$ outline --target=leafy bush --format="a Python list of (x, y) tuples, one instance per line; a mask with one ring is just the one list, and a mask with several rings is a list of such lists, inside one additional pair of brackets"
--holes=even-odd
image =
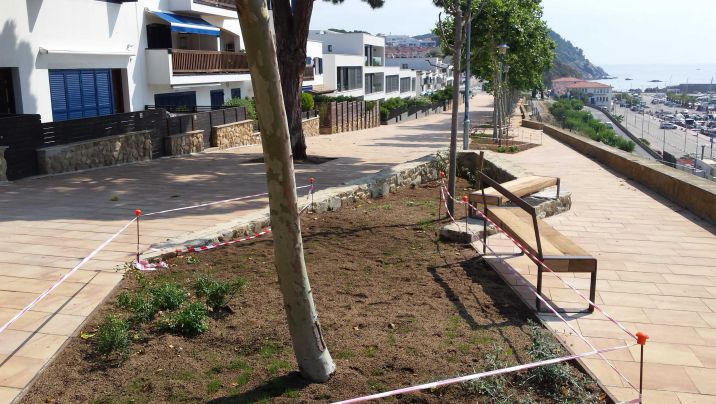
[(208, 329), (208, 321), (207, 310), (203, 303), (197, 302), (192, 302), (180, 310), (172, 313), (166, 317), (161, 325), (162, 328), (170, 332), (190, 337), (196, 336), (204, 332)]
[(94, 348), (97, 354), (107, 357), (114, 354), (118, 354), (122, 357), (126, 356), (130, 346), (129, 326), (126, 321), (112, 314), (108, 314), (102, 321), (99, 326), (96, 335), (96, 342)]
[(117, 302), (118, 306), (126, 310), (130, 311), (132, 315), (131, 320), (134, 322), (141, 323), (151, 321), (158, 311), (155, 306), (152, 300), (142, 293), (129, 293), (125, 291), (118, 295)]
[(196, 281), (194, 287), (197, 297), (204, 298), (206, 299), (206, 305), (213, 311), (217, 311), (227, 306), (231, 298), (246, 285), (246, 280), (242, 278), (238, 278), (231, 282), (223, 282), (217, 281), (208, 277), (199, 277)]
[(151, 295), (152, 303), (156, 310), (174, 310), (180, 307), (181, 305), (186, 299), (187, 292), (181, 285), (173, 283), (163, 283), (150, 289), (149, 292)]
[(430, 99), (434, 102), (439, 102), (448, 101), (452, 99), (453, 94), (453, 90), (452, 86), (446, 86), (434, 92), (430, 95)]
[(408, 107), (426, 107), (432, 105), (432, 101), (428, 98), (423, 96), (416, 96), (418, 97), (409, 98), (407, 101)]
[(318, 95), (314, 96), (314, 103), (333, 102), (356, 101), (358, 100), (358, 98), (350, 96), (331, 96), (321, 95)]
[(223, 106), (234, 107), (243, 107), (246, 109), (247, 119), (256, 120), (257, 118), (255, 106), (255, 100), (246, 98), (244, 99), (240, 98), (236, 97), (238, 98), (233, 98), (225, 102)]
[(594, 140), (629, 152), (633, 151), (635, 147), (635, 143), (616, 134), (613, 129), (609, 128), (605, 124), (594, 118), (590, 112), (583, 110), (583, 103), (579, 100), (562, 99), (550, 105), (550, 112), (556, 120), (560, 122), (565, 128), (578, 132)]
[(301, 110), (305, 112), (306, 111), (310, 111), (314, 109), (314, 98), (311, 94), (307, 93), (302, 93), (301, 96)]

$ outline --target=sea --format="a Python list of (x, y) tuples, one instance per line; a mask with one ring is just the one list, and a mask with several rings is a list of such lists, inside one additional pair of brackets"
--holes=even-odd
[[(612, 65), (600, 65), (610, 77), (617, 77), (612, 79), (595, 80), (599, 82), (610, 85), (617, 91), (624, 91), (632, 89), (641, 89), (658, 87), (663, 88), (669, 86), (689, 83), (696, 84), (707, 84), (714, 83), (714, 90), (716, 90), (716, 64), (690, 65), (668, 64), (616, 64)], [(650, 82), (653, 80), (660, 80), (660, 82)]]

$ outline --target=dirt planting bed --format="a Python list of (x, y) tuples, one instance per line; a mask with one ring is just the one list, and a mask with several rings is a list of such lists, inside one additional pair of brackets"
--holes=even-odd
[[(326, 341), (338, 369), (326, 384), (309, 384), (297, 372), (276, 277), (271, 236), (211, 251), (172, 258), (169, 269), (145, 274), (129, 273), (115, 292), (37, 380), (22, 400), (26, 403), (62, 402), (131, 403), (170, 402), (327, 402), (560, 355), (565, 353), (549, 334), (533, 322), (533, 313), (470, 248), (437, 242), (437, 183), (412, 189), (406, 188), (379, 200), (357, 202), (336, 212), (303, 215), (306, 262)], [(398, 402), (604, 402), (604, 393), (574, 366), (566, 364), (401, 396)], [(203, 306), (206, 296), (197, 285), (197, 280), (219, 284), (226, 281), (236, 292), (226, 306), (209, 312), (202, 333), (176, 315), (187, 313), (187, 307)], [(129, 338), (129, 344), (119, 351), (102, 355), (96, 350), (112, 341), (105, 328), (97, 329), (110, 312)], [(151, 312), (143, 303), (150, 301), (162, 307)], [(458, 182), (459, 195), (467, 193), (465, 181)]]
[(487, 150), (504, 153), (516, 153), (530, 149), (539, 146), (538, 144), (508, 139), (503, 141), (502, 145), (494, 143), (491, 137), (490, 138), (484, 137), (471, 137), (470, 150)]

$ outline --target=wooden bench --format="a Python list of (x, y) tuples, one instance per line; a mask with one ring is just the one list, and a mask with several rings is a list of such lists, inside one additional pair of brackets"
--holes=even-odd
[[(560, 186), (560, 179), (555, 177), (535, 176), (526, 176), (502, 183), (501, 186), (516, 196), (520, 198), (536, 193), (546, 188), (557, 185), (557, 190), (556, 197), (559, 198)], [(470, 204), (486, 202), (489, 205), (501, 206), (506, 197), (493, 187), (484, 189), (484, 201), (482, 191), (478, 191), (472, 192), (469, 196)]]
[[(541, 296), (542, 288), (542, 275), (545, 270), (543, 264), (547, 266), (555, 272), (574, 272), (591, 273), (590, 290), (589, 294), (590, 300), (594, 303), (596, 288), (597, 260), (579, 246), (545, 222), (537, 218), (536, 209), (532, 206), (483, 173), (479, 172), (481, 183), (492, 187), (483, 190), (493, 189), (508, 199), (514, 206), (508, 207), (490, 206), (488, 202), (487, 193), (483, 194), (482, 205), (486, 216), (522, 245), (531, 254), (538, 259), (530, 258), (538, 267), (537, 282), (537, 291)], [(483, 236), (483, 254), (486, 251), (487, 223), (485, 220)], [(537, 299), (536, 304), (537, 310), (541, 311), (541, 301)], [(590, 303), (587, 312), (592, 313), (595, 308)]]

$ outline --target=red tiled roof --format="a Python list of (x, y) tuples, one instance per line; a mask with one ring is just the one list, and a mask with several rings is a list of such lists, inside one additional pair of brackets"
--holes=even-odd
[(578, 78), (572, 77), (561, 77), (563, 78), (558, 78), (551, 81), (554, 82), (568, 82), (573, 81), (578, 82), (583, 80)]
[(572, 84), (567, 85), (566, 88), (611, 88), (611, 86), (602, 83), (586, 81), (580, 81), (580, 82)]

